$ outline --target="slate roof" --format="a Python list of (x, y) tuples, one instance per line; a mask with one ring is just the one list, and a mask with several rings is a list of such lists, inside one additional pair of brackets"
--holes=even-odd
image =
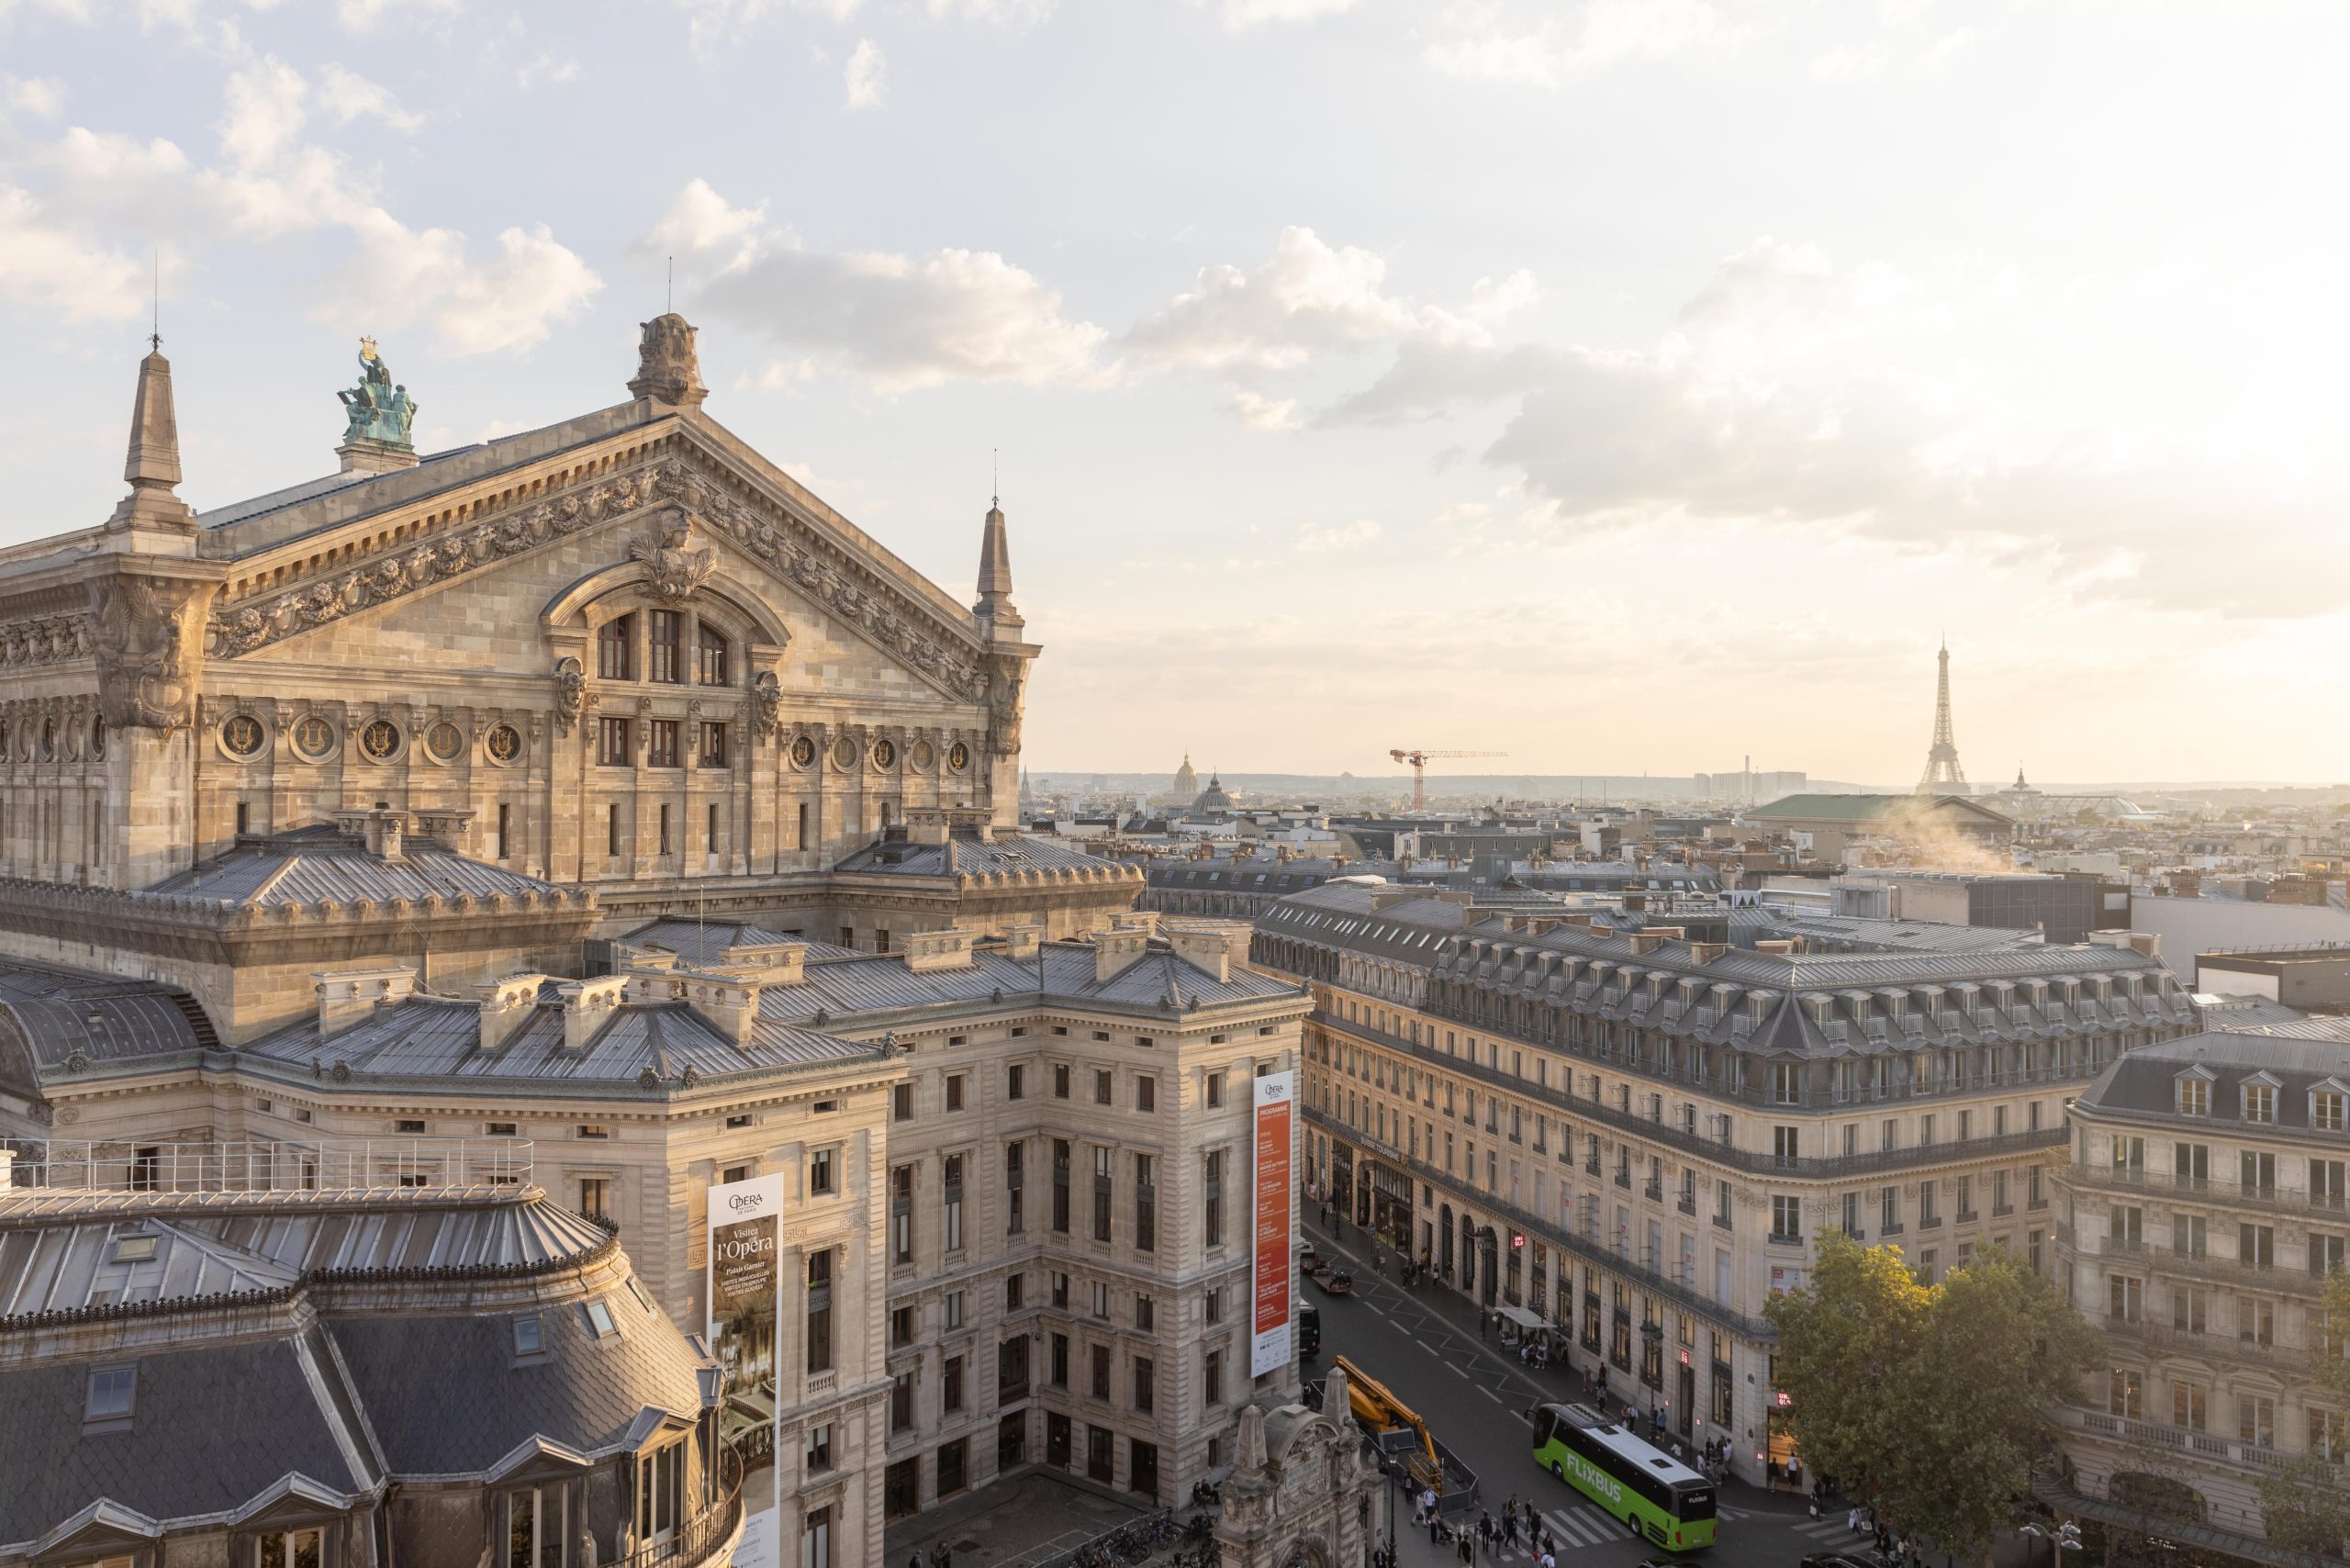
[(1040, 965), (1046, 999), (1145, 1009), (1252, 1002), (1296, 994), (1294, 986), (1234, 965), (1224, 980), (1178, 955), (1166, 943), (1153, 941), (1133, 961), (1106, 980), (1098, 979), (1095, 949), (1089, 943), (1040, 944), (1037, 958), (1013, 959), (996, 946), (975, 948), (971, 967), (915, 971), (901, 956), (869, 955), (809, 963), (801, 985), (768, 985), (761, 995), (762, 1021), (809, 1021), (821, 1010), (831, 1026), (850, 1026), (858, 1014), (982, 1002), (1038, 995)]
[[(566, 1048), (560, 1003), (543, 995), (539, 1005), (490, 1052), (480, 1048), (479, 1010), (474, 1002), (418, 996), (380, 1010), (358, 1024), (322, 1038), (314, 1015), (242, 1047), (241, 1057), (309, 1071), (315, 1059), (327, 1071), (342, 1063), (353, 1079), (393, 1079), (462, 1083), (473, 1092), (511, 1084), (518, 1094), (542, 1094), (552, 1081), (577, 1090), (603, 1087), (637, 1092), (680, 1085), (688, 1070), (696, 1080), (877, 1060), (876, 1047), (762, 1017), (749, 1044), (740, 1047), (682, 1002), (621, 1002), (603, 1027), (579, 1049)], [(660, 1082), (650, 1087), (642, 1081), (649, 1069)]]
[(430, 841), (408, 837), (401, 859), (385, 859), (331, 825), (316, 825), (280, 834), (240, 838), (234, 847), (150, 888), (150, 893), (214, 900), (228, 907), (311, 904), (327, 899), (346, 904), (364, 899), (377, 903), (468, 894), (479, 900), (500, 894), (515, 897), (562, 891), (556, 885), (457, 854)]
[[(29, 1542), (102, 1496), (159, 1519), (238, 1509), (288, 1473), (300, 1473), (342, 1495), (365, 1490), (373, 1478), (353, 1473), (342, 1447), (354, 1434), (338, 1431), (331, 1405), (322, 1405), (303, 1372), (304, 1348), (292, 1337), (255, 1343), (201, 1346), (20, 1364), (0, 1372), (0, 1403), (9, 1411), (0, 1434), (0, 1543)], [(126, 1430), (83, 1432), (90, 1372), (95, 1364), (137, 1363), (134, 1417)]]
[(0, 961), (0, 1090), (40, 1099), (40, 1084), (67, 1073), (76, 1058), (91, 1067), (197, 1050), (201, 1043), (188, 1012), (196, 1005), (185, 992), (152, 981), (113, 978), (10, 960)]
[[(2210, 1115), (2193, 1120), (2234, 1127), (2252, 1136), (2296, 1133), (2350, 1148), (2350, 1134), (2311, 1131), (2307, 1092), (2327, 1080), (2350, 1091), (2350, 1042), (2341, 1037), (2314, 1037), (2274, 1032), (2255, 1034), (2208, 1031), (2141, 1047), (2122, 1055), (2083, 1092), (2078, 1103), (2087, 1110), (2171, 1116), (2176, 1114), (2177, 1080), (2181, 1073), (2199, 1067), (2210, 1072)], [(2241, 1090), (2246, 1079), (2264, 1072), (2277, 1081), (2274, 1125), (2244, 1122)]]
[(1102, 875), (1124, 875), (1127, 869), (1122, 862), (1093, 856), (1050, 838), (1017, 835), (984, 841), (974, 834), (956, 834), (940, 845), (888, 838), (851, 853), (836, 864), (835, 873), (907, 877), (943, 878), (1042, 871), (1075, 870)]
[(1285, 862), (1266, 857), (1239, 859), (1161, 858), (1145, 867), (1147, 882), (1154, 887), (1181, 887), (1221, 891), (1283, 896), (1341, 876), (1397, 876), (1399, 863), (1386, 860), (1348, 860), (1342, 863), (1332, 857), (1294, 857)]
[(764, 946), (789, 944), (802, 946), (808, 958), (855, 957), (859, 950), (830, 943), (811, 941), (797, 934), (778, 932), (751, 923), (709, 922), (678, 916), (658, 919), (628, 932), (622, 940), (632, 946), (675, 953), (682, 962), (696, 965), (721, 963), (728, 947)]
[[(689, 1419), (701, 1407), (701, 1351), (620, 1276), (603, 1287), (618, 1334), (599, 1339), (565, 1262), (611, 1252), (608, 1233), (530, 1191), (494, 1201), (343, 1200), (311, 1207), (302, 1195), (224, 1194), (248, 1212), (125, 1215), (106, 1205), (117, 1193), (75, 1193), (98, 1209), (78, 1215), (0, 1198), (0, 1333), (55, 1337), (40, 1359), (8, 1357), (0, 1383), (0, 1545), (35, 1540), (101, 1497), (162, 1520), (238, 1511), (296, 1473), (344, 1495), (386, 1481), (480, 1473), (535, 1439), (595, 1456), (625, 1440), (648, 1408)], [(339, 1309), (335, 1294), (316, 1288), (321, 1271), (401, 1269), (397, 1307)], [(118, 1429), (84, 1429), (90, 1372), (124, 1364), (137, 1367), (131, 1415)], [(180, 1314), (216, 1311), (231, 1294), (308, 1292), (319, 1316), (306, 1326), (285, 1301), (255, 1303), (226, 1319)], [(53, 1319), (8, 1316), (79, 1307), (112, 1314), (104, 1337), (75, 1339)], [(484, 1316), (476, 1284), (485, 1265), (502, 1271), (516, 1306)], [(110, 1261), (123, 1235), (156, 1236), (156, 1259), (125, 1268)], [(524, 1315), (540, 1318), (544, 1353), (518, 1359), (512, 1322)], [(142, 1270), (162, 1295), (123, 1284)], [(536, 1277), (549, 1282), (542, 1295), (515, 1288)], [(129, 1316), (115, 1303), (158, 1303)]]

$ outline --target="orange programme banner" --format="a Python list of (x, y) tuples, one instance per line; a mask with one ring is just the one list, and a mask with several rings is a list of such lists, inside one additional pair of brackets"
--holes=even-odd
[(1253, 1262), (1251, 1376), (1260, 1376), (1292, 1361), (1292, 1323), (1294, 1294), (1292, 1148), (1295, 1075), (1293, 1070), (1254, 1078), (1254, 1147), (1252, 1202)]

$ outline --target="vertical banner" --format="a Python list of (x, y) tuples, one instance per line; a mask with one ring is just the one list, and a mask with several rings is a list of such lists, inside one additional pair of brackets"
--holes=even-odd
[(1253, 1264), (1251, 1376), (1260, 1376), (1292, 1361), (1292, 1320), (1296, 1284), (1292, 1221), (1293, 1199), (1292, 1152), (1295, 1072), (1287, 1070), (1253, 1079), (1254, 1149), (1252, 1166)]
[[(726, 1404), (721, 1414), (721, 1434), (731, 1441), (744, 1426), (775, 1421), (778, 1407), (776, 1350), (779, 1305), (784, 1179), (778, 1174), (711, 1186), (707, 1194), (708, 1333), (711, 1350), (725, 1369)], [(739, 1568), (777, 1568), (781, 1529), (773, 1503), (778, 1478), (772, 1464), (744, 1481), (745, 1529), (733, 1557)], [(772, 1440), (757, 1446), (771, 1453), (777, 1446)]]

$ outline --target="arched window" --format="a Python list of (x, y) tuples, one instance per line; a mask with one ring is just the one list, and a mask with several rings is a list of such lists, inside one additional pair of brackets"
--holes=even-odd
[(723, 633), (707, 622), (702, 622), (699, 631), (698, 666), (699, 685), (722, 687), (730, 684), (729, 660), (730, 645)]

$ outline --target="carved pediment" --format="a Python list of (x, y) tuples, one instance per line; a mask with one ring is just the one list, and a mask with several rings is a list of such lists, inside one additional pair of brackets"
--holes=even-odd
[(313, 556), (332, 565), (297, 567), (291, 575), (261, 571), (217, 606), (206, 629), (211, 654), (230, 659), (554, 544), (588, 528), (624, 520), (637, 523), (636, 532), (615, 547), (614, 563), (634, 562), (649, 596), (673, 603), (702, 589), (718, 571), (721, 553), (703, 541), (722, 541), (951, 697), (1016, 713), (1020, 698), (1017, 674), (986, 669), (970, 630), (897, 582), (863, 552), (850, 550), (782, 506), (731, 495), (704, 454), (670, 454), (621, 473), (604, 473), (554, 490), (529, 492), (420, 530), (369, 525), (377, 543), (354, 554)]

